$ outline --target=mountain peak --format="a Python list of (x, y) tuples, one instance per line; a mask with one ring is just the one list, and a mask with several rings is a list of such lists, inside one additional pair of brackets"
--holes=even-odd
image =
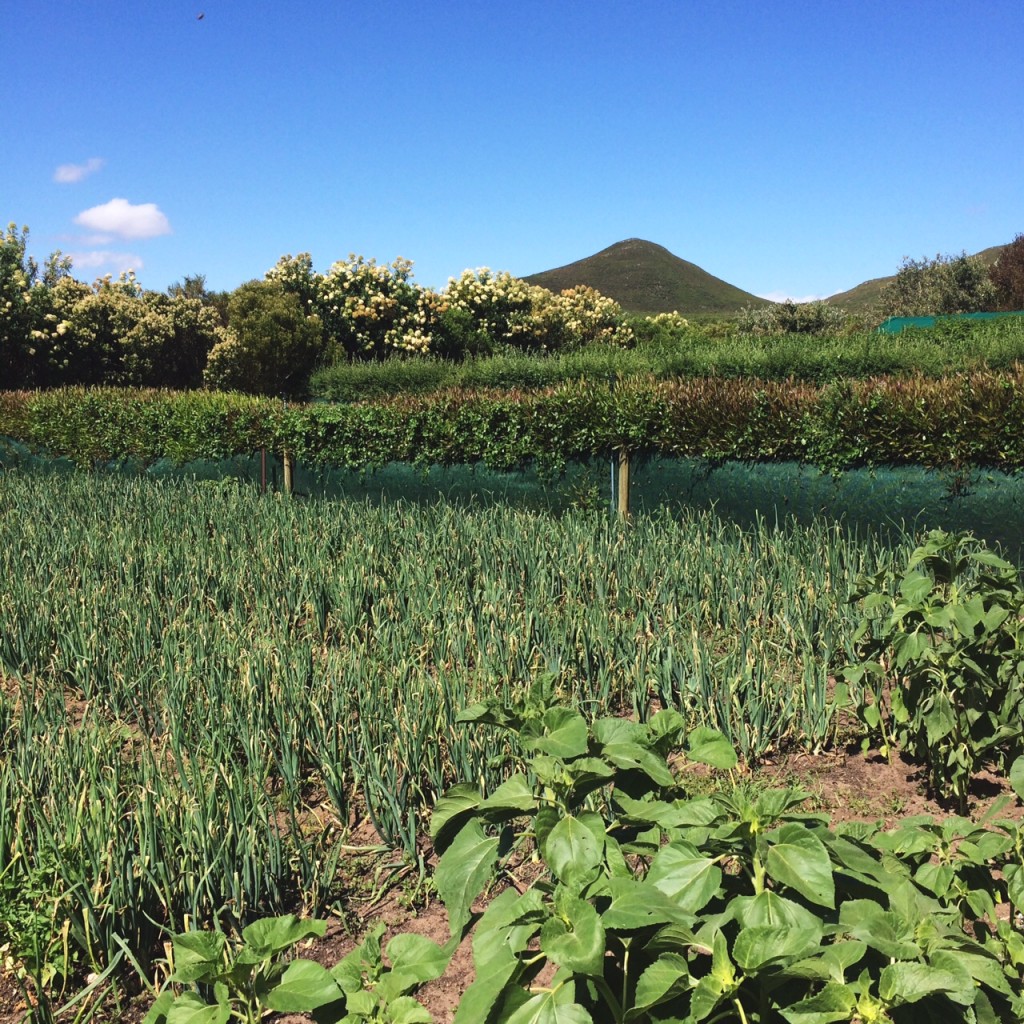
[(661, 245), (641, 238), (626, 238), (591, 256), (562, 267), (530, 275), (524, 280), (556, 292), (581, 285), (586, 285), (617, 301), (626, 311), (637, 313), (679, 312), (683, 314), (733, 313), (746, 304), (765, 305), (765, 301), (710, 274), (698, 266), (680, 258)]

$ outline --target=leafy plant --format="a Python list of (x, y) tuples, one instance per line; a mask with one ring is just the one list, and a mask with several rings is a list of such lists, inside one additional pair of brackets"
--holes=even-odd
[(864, 744), (878, 743), (887, 754), (896, 746), (928, 767), (930, 789), (937, 795), (954, 800), (961, 811), (966, 812), (970, 777), (988, 762), (1005, 772), (1024, 749), (1024, 592), (1017, 569), (968, 535), (935, 530), (914, 551), (901, 575), (887, 570), (860, 578), (850, 600), (860, 604), (864, 617), (854, 638), (859, 661), (843, 670), (856, 695), (857, 714), (867, 731)]
[(19, 976), (31, 978), (38, 992), (49, 992), (53, 986), (61, 991), (74, 965), (74, 959), (68, 939), (68, 916), (55, 854), (50, 853), (34, 865), (26, 866), (24, 856), (19, 853), (11, 857), (0, 871), (0, 945)]
[(339, 997), (338, 989), (322, 965), (299, 959), (288, 962), (283, 955), (305, 939), (325, 934), (325, 921), (301, 921), (289, 915), (257, 921), (245, 928), (238, 940), (232, 940), (222, 932), (193, 931), (175, 935), (172, 942), (173, 985), (194, 986), (186, 991), (163, 990), (144, 1020), (148, 1024), (224, 1024), (232, 1018), (250, 1024), (260, 1021), (266, 1010), (307, 1011)]
[(314, 961), (286, 956), (300, 941), (325, 934), (326, 922), (284, 916), (260, 920), (243, 930), (240, 941), (233, 941), (220, 932), (187, 931), (172, 939), (173, 986), (193, 986), (186, 991), (164, 990), (146, 1015), (144, 1024), (224, 1024), (233, 1019), (251, 1024), (261, 1021), (268, 1012), (313, 1013), (320, 1024), (417, 1024), (431, 1021), (430, 1015), (407, 993), (444, 972), (454, 947), (441, 949), (429, 939), (413, 935), (397, 935), (382, 952), (380, 940), (385, 928), (379, 926), (331, 970)]
[[(464, 720), (513, 730), (526, 754), (525, 765), (485, 798), (471, 785), (458, 786), (438, 804), (431, 827), (436, 847), (443, 851), (436, 871), (436, 886), (448, 910), (454, 938), (472, 929), (476, 978), (459, 1005), (455, 1022), (582, 1024), (595, 1021), (768, 1022), (1016, 1020), (1024, 1010), (1020, 977), (1024, 948), (1016, 931), (995, 925), (993, 908), (1004, 890), (992, 867), (1017, 854), (1021, 837), (1012, 822), (962, 830), (958, 844), (972, 843), (975, 852), (956, 861), (949, 884), (923, 869), (935, 837), (925, 821), (911, 822), (896, 838), (881, 837), (871, 825), (831, 831), (822, 816), (801, 812), (804, 794), (797, 790), (747, 790), (689, 799), (672, 769), (680, 756), (722, 770), (735, 763), (724, 736), (703, 728), (686, 734), (682, 718), (662, 711), (645, 724), (605, 717), (588, 724), (577, 711), (557, 705), (550, 687), (539, 686), (518, 706), (490, 701), (467, 710)], [(474, 904), (495, 877), (510, 877), (532, 850), (543, 870), (528, 886), (509, 885), (480, 913)], [(919, 862), (902, 860), (893, 851), (914, 851)], [(1010, 889), (1019, 901), (1019, 879)]]

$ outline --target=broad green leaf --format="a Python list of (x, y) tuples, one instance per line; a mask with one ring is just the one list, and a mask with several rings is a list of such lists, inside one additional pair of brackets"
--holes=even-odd
[(914, 573), (904, 577), (900, 584), (899, 591), (903, 598), (911, 605), (918, 606), (926, 599), (931, 592), (934, 585), (931, 577), (923, 574)]
[(362, 1018), (371, 1018), (377, 1014), (378, 1002), (374, 993), (364, 989), (347, 993), (345, 1008), (347, 1016), (341, 1019), (347, 1024), (362, 1023)]
[(537, 808), (537, 799), (532, 786), (526, 776), (521, 773), (515, 773), (504, 782), (486, 799), (479, 803), (476, 812), (491, 822), (503, 821), (508, 818), (530, 813)]
[(721, 732), (704, 726), (693, 729), (687, 736), (686, 751), (689, 760), (723, 770), (734, 768), (738, 762), (737, 754), (729, 740)]
[(343, 991), (327, 969), (318, 963), (303, 959), (291, 961), (280, 980), (263, 999), (267, 1007), (279, 1012), (304, 1013), (344, 997)]
[(759, 970), (769, 964), (781, 961), (791, 961), (806, 955), (820, 944), (823, 932), (819, 923), (817, 927), (795, 928), (787, 926), (777, 926), (746, 928), (739, 933), (733, 945), (733, 957), (737, 965), (749, 972)]
[(953, 624), (955, 616), (954, 609), (946, 605), (939, 606), (927, 606), (923, 613), (923, 618), (927, 625), (934, 629), (941, 630), (946, 630)]
[(1009, 865), (1003, 870), (1007, 880), (1007, 894), (1014, 907), (1020, 912), (1024, 912), (1024, 868), (1019, 865)]
[(237, 958), (237, 962), (243, 964), (254, 964), (268, 960), (289, 949), (299, 942), (309, 938), (321, 937), (325, 934), (327, 925), (325, 921), (300, 918), (290, 914), (277, 917), (257, 920), (244, 929), (242, 935), (245, 944)]
[(1024, 800), (1024, 755), (1016, 758), (1010, 768), (1009, 777), (1010, 783), (1014, 791), (1018, 797)]
[(624, 824), (658, 825), (665, 829), (694, 825), (705, 825), (715, 820), (719, 813), (714, 804), (709, 798), (669, 803), (663, 800), (643, 800), (635, 799), (617, 789), (612, 796), (622, 813), (621, 818)]
[(957, 629), (965, 637), (970, 638), (974, 636), (976, 628), (982, 618), (984, 611), (983, 603), (977, 598), (973, 601), (949, 607), (949, 610)]
[(859, 940), (841, 940), (825, 947), (818, 956), (811, 956), (790, 965), (783, 972), (786, 977), (797, 977), (845, 984), (847, 970), (861, 961), (867, 951), (867, 944)]
[(541, 721), (545, 731), (543, 735), (528, 737), (521, 734), (521, 739), (525, 747), (537, 750), (557, 758), (565, 760), (585, 755), (588, 749), (589, 733), (586, 721), (578, 711), (565, 707), (557, 707), (547, 710)]
[(443, 852), (473, 814), (482, 800), (476, 784), (460, 783), (452, 788), (437, 801), (431, 816), (430, 833), (435, 849), (439, 854)]
[(539, 850), (544, 850), (549, 835), (553, 829), (560, 821), (561, 817), (558, 809), (550, 804), (541, 804), (538, 809), (533, 821), (534, 837)]
[(722, 881), (721, 869), (714, 859), (704, 855), (688, 843), (676, 841), (658, 851), (651, 864), (646, 880), (678, 903), (683, 910), (696, 913), (705, 907), (719, 889)]
[(414, 998), (410, 996), (400, 996), (386, 1004), (383, 1021), (387, 1024), (432, 1024), (433, 1018), (427, 1009)]
[(911, 960), (921, 957), (921, 950), (915, 940), (915, 925), (894, 913), (884, 911), (878, 904), (868, 900), (849, 900), (842, 903), (840, 909), (840, 924), (849, 936), (860, 940), (889, 958)]
[(593, 1019), (588, 1011), (580, 1004), (573, 1002), (568, 1003), (560, 1002), (556, 994), (550, 990), (535, 994), (531, 997), (502, 1022), (502, 1024), (593, 1024)]
[(655, 713), (648, 722), (648, 728), (652, 741), (663, 752), (682, 746), (685, 738), (686, 721), (683, 715), (675, 709), (669, 708)]
[(972, 980), (960, 974), (915, 962), (898, 962), (886, 966), (879, 977), (878, 992), (880, 998), (891, 1005), (897, 1005), (916, 1002), (925, 997), (940, 993), (963, 1005), (969, 1005), (973, 1002), (974, 988)]
[(635, 742), (616, 742), (601, 746), (602, 756), (622, 771), (639, 770), (659, 786), (670, 787), (674, 785), (675, 780), (668, 768), (663, 757)]
[(587, 902), (560, 890), (556, 894), (554, 906), (555, 915), (547, 920), (542, 927), (540, 935), (540, 948), (550, 960), (576, 973), (594, 976), (603, 974), (603, 964), (605, 952), (605, 930), (595, 909)]
[(898, 633), (893, 640), (896, 667), (901, 670), (909, 664), (917, 662), (930, 646), (929, 638), (922, 632), (911, 632), (907, 633)]
[(994, 634), (1010, 615), (1010, 610), (1001, 605), (995, 605), (987, 610), (984, 616), (983, 621), (984, 627), (987, 633)]
[(694, 1021), (700, 1022), (710, 1017), (720, 1004), (725, 996), (726, 988), (719, 979), (709, 975), (700, 979), (696, 986), (692, 991), (690, 1003), (691, 1014)]
[(410, 933), (403, 933), (395, 936), (388, 944), (386, 954), (393, 970), (415, 975), (420, 983), (436, 979), (444, 972), (452, 954), (427, 937)]
[(755, 896), (749, 897), (738, 897), (730, 901), (729, 909), (743, 928), (761, 928), (766, 927), (804, 929), (821, 929), (822, 923), (818, 917), (801, 905), (780, 895), (772, 890), (765, 890)]
[(366, 934), (361, 942), (331, 968), (330, 972), (346, 992), (351, 994), (362, 990), (364, 973), (374, 976), (381, 970), (383, 963), (380, 939), (386, 930), (384, 923), (379, 923)]
[(175, 1000), (175, 993), (169, 988), (163, 990), (157, 997), (147, 1013), (143, 1020), (143, 1024), (166, 1024), (167, 1013), (169, 1009), (173, 1004)]
[(673, 952), (662, 955), (643, 972), (637, 982), (633, 1009), (626, 1014), (626, 1022), (647, 1018), (647, 1011), (651, 1008), (684, 993), (690, 986), (688, 964), (685, 956)]
[(579, 757), (566, 764), (564, 769), (565, 773), (571, 781), (573, 799), (578, 800), (593, 790), (605, 785), (615, 777), (615, 769), (603, 759), (594, 757)]
[(177, 998), (167, 1011), (166, 1020), (168, 1024), (227, 1024), (231, 1015), (231, 1006), (225, 1002), (220, 1002), (212, 1005), (207, 1003), (194, 993), (184, 993)]
[(443, 949), (426, 937), (409, 933), (402, 933), (392, 939), (387, 948), (387, 956), (391, 963), (391, 969), (384, 974), (376, 988), (377, 995), (387, 1003), (410, 992), (422, 984), (440, 977), (444, 971), (458, 942), (457, 936), (451, 939), (447, 948)]
[(929, 744), (934, 746), (953, 732), (956, 726), (956, 715), (948, 697), (945, 693), (937, 692), (934, 697), (931, 710), (924, 715), (924, 720)]
[(835, 890), (831, 861), (825, 846), (809, 829), (797, 822), (782, 826), (767, 854), (766, 865), (768, 873), (773, 879), (794, 889), (811, 901), (830, 908), (835, 908)]
[(650, 739), (647, 730), (638, 723), (628, 718), (614, 717), (604, 717), (595, 721), (592, 728), (593, 736), (599, 745), (603, 746), (621, 743), (638, 743), (643, 746)]
[(648, 881), (640, 881), (630, 878), (609, 878), (606, 888), (611, 901), (602, 914), (601, 919), (606, 929), (617, 931), (633, 931), (660, 924), (672, 924), (691, 925), (695, 919), (694, 915), (684, 910), (677, 900), (671, 898)]
[(780, 1009), (781, 1016), (790, 1024), (832, 1024), (853, 1020), (853, 1013), (857, 1000), (851, 989), (845, 985), (834, 982), (830, 982), (817, 994), (786, 1007)]
[(1015, 566), (1000, 557), (994, 552), (986, 548), (982, 548), (967, 553), (967, 557), (972, 561), (995, 569), (1006, 574), (1010, 574), (1011, 578), (1015, 578), (1018, 570)]
[(478, 972), (489, 970), (491, 962), (503, 962), (510, 953), (516, 954), (524, 950), (550, 912), (545, 902), (544, 892), (537, 888), (531, 888), (521, 895), (511, 888), (501, 893), (491, 901), (474, 930), (472, 942), (474, 961)]
[(542, 848), (542, 853), (547, 863), (555, 875), (563, 884), (578, 891), (595, 879), (600, 872), (603, 851), (590, 828), (578, 819), (570, 815), (563, 818), (551, 829)]
[(878, 885), (881, 880), (882, 871), (877, 856), (873, 856), (860, 845), (845, 836), (834, 834), (823, 836), (823, 841), (829, 850), (834, 866), (845, 868), (848, 874), (874, 885)]
[[(908, 855), (931, 852), (939, 847), (939, 839), (931, 829), (914, 824), (908, 819), (896, 829), (880, 834), (874, 838), (873, 843), (878, 849), (894, 853), (904, 858)], [(929, 825), (932, 819), (928, 819)]]
[(735, 985), (736, 979), (734, 966), (729, 956), (726, 937), (722, 931), (718, 930), (714, 935), (712, 941), (712, 965), (710, 976), (714, 978), (723, 986), (723, 990), (731, 989)]
[(223, 953), (226, 941), (224, 933), (195, 931), (180, 934), (173, 937), (172, 942), (174, 962), (174, 972), (171, 980), (185, 984), (203, 980), (210, 980), (219, 973), (223, 965)]
[(514, 987), (523, 970), (521, 962), (507, 946), (501, 945), (491, 949), (485, 965), (474, 955), (476, 968), (475, 979), (462, 995), (455, 1013), (454, 1024), (477, 1024), (488, 1020), (497, 1003), (502, 999), (507, 987)]
[(948, 970), (952, 973), (964, 973), (973, 979), (1004, 995), (1010, 996), (1014, 993), (1001, 964), (994, 954), (982, 951), (972, 952), (962, 949), (954, 950), (938, 950), (931, 956), (931, 966), (938, 968)]
[(479, 896), (493, 873), (497, 860), (498, 839), (486, 837), (478, 821), (470, 821), (460, 832), (439, 860), (435, 873), (435, 886), (448, 912), (451, 934), (460, 934), (471, 919), (473, 901)]
[(507, 710), (502, 708), (494, 700), (490, 700), (472, 704), (458, 713), (456, 720), (459, 724), (478, 723), (505, 727), (508, 724), (511, 716)]

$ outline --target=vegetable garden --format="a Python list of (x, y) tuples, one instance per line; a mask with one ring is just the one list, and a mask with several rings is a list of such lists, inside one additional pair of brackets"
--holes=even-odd
[[(466, 364), (459, 380), (401, 363), (378, 371), (393, 385), (406, 373), (430, 386), (346, 404), (304, 404), (233, 394), (101, 388), (0, 393), (0, 438), (92, 468), (121, 464), (126, 471), (51, 473), (0, 460), (0, 743), (0, 943), (30, 1019), (123, 1019), (141, 991), (151, 1024), (251, 1021), (288, 1010), (351, 1024), (428, 1020), (415, 990), (443, 972), (460, 940), (471, 933), (476, 974), (454, 1018), (466, 1022), (791, 1021), (1019, 1020), (1022, 1011), (1024, 885), (1018, 799), (1024, 791), (1024, 592), (1017, 568), (966, 536), (863, 533), (841, 523), (764, 520), (743, 528), (714, 512), (671, 508), (617, 522), (585, 508), (554, 515), (502, 506), (293, 499), (237, 481), (157, 481), (138, 471), (151, 464), (286, 452), (306, 466), (366, 470), (395, 463), (533, 470), (553, 482), (573, 463), (610, 455), (809, 465), (834, 474), (851, 467), (920, 466), (946, 473), (954, 490), (980, 468), (1014, 475), (1024, 463), (1024, 377), (995, 334), (982, 362), (946, 346), (930, 368), (923, 348), (897, 376), (805, 369), (755, 378), (728, 358), (771, 364), (772, 351), (722, 347), (711, 375), (615, 364), (616, 384), (585, 352), (572, 359)], [(953, 816), (881, 825), (832, 822), (797, 788), (753, 782), (749, 773), (790, 753), (855, 748), (912, 756), (926, 788)], [(449, 943), (373, 931), (333, 968), (298, 956), (298, 944), (324, 931), (310, 916), (346, 913), (366, 880), (379, 893), (401, 879), (441, 898), (452, 930)], [(1009, 791), (979, 816), (970, 787), (985, 769)], [(352, 386), (363, 368), (336, 372), (332, 388)]]
[[(528, 831), (558, 885), (539, 879), (514, 906), (509, 889), (477, 927), (514, 924), (517, 937), (497, 966), (481, 955), (480, 966), (506, 979), (489, 996), (476, 986), (459, 1020), (621, 1020), (631, 1002), (653, 1019), (677, 1019), (681, 999), (704, 1019), (849, 1020), (875, 1002), (895, 1013), (921, 999), (982, 1019), (1012, 1019), (1024, 946), (994, 908), (1007, 894), (992, 866), (1001, 866), (1016, 900), (1021, 837), (1011, 822), (884, 835), (831, 833), (800, 811), (800, 795), (686, 799), (663, 756), (679, 745), (720, 770), (734, 763), (734, 749), (751, 766), (785, 748), (819, 749), (851, 737), (832, 683), (857, 656), (861, 610), (846, 600), (861, 575), (897, 578), (912, 549), (848, 535), (840, 526), (735, 528), (711, 514), (643, 517), (625, 527), (583, 512), (558, 519), (511, 510), (291, 501), (230, 484), (167, 485), (110, 475), (53, 476), (12, 471), (3, 476), (0, 623), (3, 759), (0, 765), (0, 931), (29, 995), (57, 997), (85, 975), (152, 978), (167, 934), (215, 924), (229, 932), (288, 910), (322, 913), (344, 902), (352, 871), (351, 829), (367, 819), (399, 870), (426, 870), (429, 811), (435, 804), (433, 849), (457, 851), (437, 865), (436, 883), (459, 933), (497, 855), (526, 849), (489, 836), (493, 824), (541, 815)], [(424, 948), (408, 951), (358, 947), (387, 977), (410, 963), (367, 1004), (373, 986), (351, 961), (326, 979), (312, 967), (271, 965), (301, 932), (282, 925), (287, 940), (267, 954), (263, 994), (277, 1010), (333, 1006), (336, 1020), (417, 1020), (405, 993), (425, 978)], [(157, 1004), (170, 1023), (239, 1004), (213, 983), (224, 941), (189, 974), (196, 938), (178, 950), (179, 1000)], [(945, 922), (932, 939), (899, 934), (881, 951), (868, 933), (928, 910)], [(609, 950), (635, 947), (632, 968), (616, 954), (614, 1001), (592, 934), (583, 932), (599, 911)], [(519, 998), (540, 966), (527, 941), (535, 933), (562, 980)], [(950, 840), (962, 851), (940, 881), (917, 867)], [(768, 951), (782, 926), (797, 929), (782, 958)], [(755, 873), (749, 892), (731, 872), (744, 864)], [(450, 874), (454, 863), (475, 865), (471, 879)], [(627, 904), (651, 906), (643, 921), (628, 916)], [(458, 720), (485, 697), (491, 710)], [(1002, 744), (1012, 755), (1017, 741), (1009, 725)], [(812, 863), (815, 883), (797, 878)]]

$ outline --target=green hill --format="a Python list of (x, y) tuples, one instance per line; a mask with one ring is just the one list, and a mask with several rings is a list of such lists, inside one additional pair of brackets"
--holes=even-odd
[[(849, 290), (830, 296), (825, 301), (832, 305), (854, 312), (869, 312), (878, 304), (884, 287), (894, 280), (895, 274), (887, 277), (872, 279), (862, 283)], [(1005, 245), (1001, 245), (988, 248), (974, 255), (980, 258), (986, 266), (990, 266), (996, 262)]]
[(587, 258), (565, 266), (527, 276), (526, 281), (556, 292), (579, 285), (587, 285), (616, 300), (626, 311), (638, 313), (679, 312), (685, 315), (734, 313), (745, 305), (763, 306), (771, 303), (711, 275), (698, 266), (676, 256), (660, 245), (633, 237), (617, 243)]

